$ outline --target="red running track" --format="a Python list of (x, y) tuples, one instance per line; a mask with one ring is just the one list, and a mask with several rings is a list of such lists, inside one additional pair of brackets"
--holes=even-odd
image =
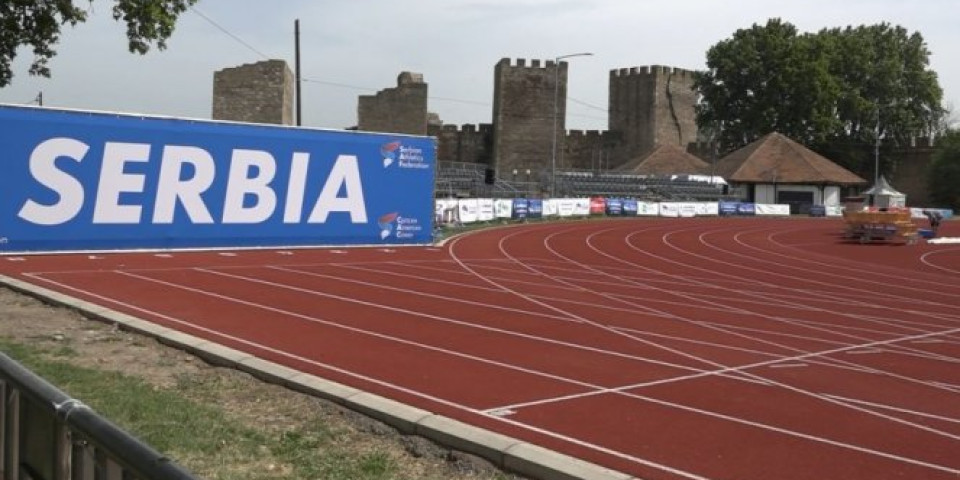
[[(842, 242), (843, 222), (833, 219), (634, 219), (533, 225), (485, 230), (459, 237), (438, 248), (275, 250), (230, 252), (0, 257), (0, 272), (329, 379), (644, 478), (653, 479), (956, 479), (960, 474), (960, 245), (861, 245)], [(960, 224), (948, 222), (941, 234), (960, 236)]]

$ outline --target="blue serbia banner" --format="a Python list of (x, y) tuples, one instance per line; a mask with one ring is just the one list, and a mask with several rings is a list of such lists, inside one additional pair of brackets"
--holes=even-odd
[(343, 245), (427, 244), (432, 240), (435, 145), (431, 138), (245, 124), (54, 110), (0, 105), (0, 160), (4, 174), (0, 178), (0, 253), (93, 250), (261, 247)]

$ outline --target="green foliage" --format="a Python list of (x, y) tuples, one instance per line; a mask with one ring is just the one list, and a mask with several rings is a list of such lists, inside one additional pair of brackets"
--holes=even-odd
[[(0, 5), (0, 72), (0, 87), (8, 85), (13, 78), (12, 63), (20, 47), (30, 47), (34, 56), (28, 72), (32, 75), (50, 77), (49, 60), (57, 54), (53, 47), (59, 42), (62, 25), (72, 26), (87, 21), (87, 11), (75, 5), (75, 0), (4, 0)], [(143, 54), (148, 52), (152, 43), (156, 43), (157, 48), (164, 49), (168, 38), (172, 35), (177, 17), (198, 0), (115, 0), (112, 13), (115, 20), (123, 20), (127, 26), (128, 49), (132, 52)]]
[(349, 433), (330, 428), (321, 413), (299, 425), (283, 430), (263, 430), (238, 422), (216, 400), (228, 389), (228, 396), (241, 394), (232, 390), (240, 387), (198, 378), (181, 377), (174, 388), (159, 388), (139, 378), (116, 372), (80, 367), (57, 355), (59, 349), (40, 348), (0, 338), (0, 350), (73, 397), (78, 398), (97, 412), (157, 450), (170, 456), (202, 478), (235, 480), (271, 478), (307, 479), (320, 478), (345, 478), (369, 480), (406, 478), (396, 460), (388, 453), (378, 448), (358, 449), (344, 439)]
[(779, 19), (771, 19), (764, 25), (739, 30), (730, 38), (711, 47), (707, 53), (707, 70), (696, 75), (695, 86), (702, 100), (697, 109), (698, 125), (716, 132), (721, 152), (734, 150), (773, 131), (782, 133), (820, 151), (829, 151), (843, 156), (834, 159), (846, 164), (862, 165), (869, 156), (879, 134), (885, 146), (907, 145), (913, 136), (929, 134), (940, 128), (945, 112), (941, 106), (942, 96), (936, 73), (928, 69), (930, 53), (921, 35), (887, 24), (829, 29), (813, 34), (799, 34), (794, 26)]
[(928, 186), (931, 197), (937, 206), (954, 209), (956, 211), (960, 210), (960, 166), (960, 130), (952, 130), (940, 139), (929, 170)]

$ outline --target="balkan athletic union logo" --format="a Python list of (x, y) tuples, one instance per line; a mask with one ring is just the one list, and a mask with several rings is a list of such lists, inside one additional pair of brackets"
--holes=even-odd
[(400, 215), (397, 211), (380, 216), (378, 220), (378, 224), (380, 228), (380, 234), (381, 240), (385, 239), (393, 233), (395, 226), (396, 218)]

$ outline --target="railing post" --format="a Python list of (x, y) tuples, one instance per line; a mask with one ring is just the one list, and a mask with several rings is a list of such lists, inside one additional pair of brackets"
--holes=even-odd
[(19, 449), (20, 429), (20, 394), (18, 390), (13, 388), (7, 387), (4, 397), (4, 418), (5, 422), (3, 435), (6, 443), (4, 450), (4, 465), (3, 480), (17, 480), (20, 478), (19, 467), (20, 447)]

